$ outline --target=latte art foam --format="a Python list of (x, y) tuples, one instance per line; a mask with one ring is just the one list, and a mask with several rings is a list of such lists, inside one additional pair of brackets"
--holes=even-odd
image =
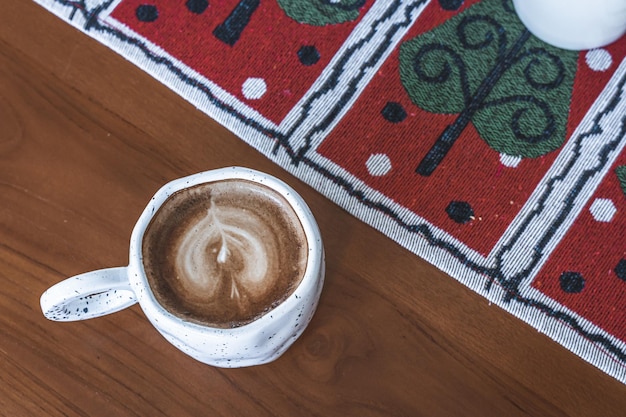
[(229, 207), (219, 209), (212, 203), (205, 217), (200, 220), (189, 233), (183, 236), (177, 247), (175, 273), (188, 297), (200, 300), (213, 300), (220, 296), (221, 286), (225, 289), (234, 303), (240, 308), (245, 308), (246, 299), (263, 297), (271, 287), (277, 277), (268, 273), (270, 264), (277, 261), (277, 247), (267, 240), (262, 239), (272, 231), (251, 212)]
[(304, 233), (297, 217), (284, 198), (269, 188), (245, 180), (227, 180), (194, 187), (175, 194), (161, 207), (146, 230), (143, 245), (144, 267), (155, 296), (162, 305), (175, 314), (191, 320), (219, 327), (240, 326), (267, 312), (291, 294), (301, 279), (306, 265), (307, 249)]

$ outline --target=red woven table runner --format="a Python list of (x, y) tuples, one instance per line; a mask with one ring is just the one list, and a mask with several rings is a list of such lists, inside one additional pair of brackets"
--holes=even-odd
[(549, 46), (530, 34), (517, 18), (510, 0), (375, 1), (371, 0), (35, 0), (49, 10), (130, 60), (238, 135), (243, 140), (365, 222), (624, 383), (626, 377), (626, 36), (607, 47), (581, 52), (566, 51)]

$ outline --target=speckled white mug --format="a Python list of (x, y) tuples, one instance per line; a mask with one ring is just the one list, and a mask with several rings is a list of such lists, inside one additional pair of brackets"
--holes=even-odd
[[(322, 288), (325, 274), (324, 253), (320, 232), (312, 213), (304, 201), (291, 187), (274, 177), (257, 171), (239, 167), (230, 167), (205, 172), (172, 181), (161, 188), (154, 196), (141, 215), (132, 232), (130, 243), (129, 265), (125, 267), (110, 268), (90, 272), (69, 278), (49, 288), (41, 297), (41, 308), (46, 318), (56, 321), (72, 321), (88, 319), (116, 312), (138, 302), (148, 319), (169, 342), (192, 357), (206, 364), (222, 367), (239, 367), (263, 364), (274, 360), (284, 353), (303, 332), (315, 312)], [(183, 189), (204, 183), (230, 179), (242, 179), (259, 183), (279, 192), (290, 204), (301, 222), (308, 244), (308, 258), (303, 278), (293, 293), (276, 307), (250, 323), (234, 328), (215, 328), (184, 320), (171, 313), (158, 302), (149, 285), (142, 262), (142, 241), (144, 233), (153, 215), (172, 194)]]

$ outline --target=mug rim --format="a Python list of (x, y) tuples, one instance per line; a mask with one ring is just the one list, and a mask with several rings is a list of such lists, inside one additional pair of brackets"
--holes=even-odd
[[(137, 295), (138, 302), (148, 318), (153, 322), (153, 313), (157, 313), (159, 317), (158, 324), (163, 325), (161, 320), (165, 319), (171, 325), (182, 326), (189, 330), (193, 329), (199, 332), (213, 331), (222, 334), (246, 333), (273, 319), (271, 312), (280, 318), (282, 311), (290, 311), (307, 297), (308, 291), (301, 295), (297, 294), (303, 288), (310, 289), (311, 293), (315, 292), (323, 261), (323, 248), (320, 231), (313, 215), (303, 198), (290, 186), (278, 178), (266, 173), (240, 166), (233, 166), (205, 171), (176, 179), (165, 184), (157, 190), (141, 214), (134, 227), (131, 235), (129, 253), (129, 279), (131, 286)], [(267, 311), (253, 321), (240, 326), (229, 328), (217, 327), (186, 320), (169, 311), (157, 299), (148, 281), (143, 263), (142, 244), (145, 231), (153, 218), (165, 201), (176, 192), (202, 184), (231, 179), (237, 179), (253, 181), (280, 193), (287, 201), (295, 213), (304, 231), (308, 247), (306, 266), (302, 278), (297, 286), (290, 295), (277, 306)]]

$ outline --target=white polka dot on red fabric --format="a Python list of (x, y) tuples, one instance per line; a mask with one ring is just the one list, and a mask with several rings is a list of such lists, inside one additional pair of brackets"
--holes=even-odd
[(588, 50), (585, 56), (585, 60), (587, 64), (592, 70), (597, 71), (606, 71), (612, 64), (612, 56), (607, 50), (602, 48)]
[(371, 154), (366, 163), (366, 167), (371, 176), (383, 176), (387, 174), (391, 170), (392, 166), (391, 162), (388, 156), (384, 154)]
[(252, 100), (260, 99), (267, 91), (267, 86), (265, 81), (261, 78), (254, 78), (250, 77), (244, 82), (242, 86), (242, 93), (245, 98)]
[(501, 164), (509, 168), (516, 168), (519, 164), (521, 162), (522, 158), (518, 156), (514, 156), (505, 154), (500, 154), (500, 160)]
[(590, 211), (595, 220), (599, 222), (611, 222), (617, 210), (612, 200), (605, 198), (596, 198), (590, 207)]

